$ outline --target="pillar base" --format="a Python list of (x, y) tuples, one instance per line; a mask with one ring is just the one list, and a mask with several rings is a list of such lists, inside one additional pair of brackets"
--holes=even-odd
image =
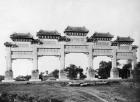
[(65, 81), (69, 80), (67, 77), (67, 73), (62, 69), (61, 71), (60, 69), (59, 75), (59, 79), (56, 80), (60, 81)]
[(31, 79), (28, 81), (41, 81), (41, 79), (39, 79), (39, 70), (37, 69), (38, 70), (33, 70), (32, 73)]
[(13, 80), (13, 71), (11, 70), (7, 70), (5, 73), (5, 77), (3, 81), (2, 79), (2, 82), (14, 82), (16, 80)]
[(87, 73), (87, 78), (84, 80), (97, 80), (97, 78), (95, 78), (95, 70), (91, 68), (88, 68)]
[(117, 68), (112, 68), (110, 74), (110, 78), (108, 79), (121, 79), (119, 76), (119, 72)]

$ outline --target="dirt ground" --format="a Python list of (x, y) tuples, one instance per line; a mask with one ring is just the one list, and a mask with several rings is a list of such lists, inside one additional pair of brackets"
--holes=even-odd
[[(96, 85), (83, 87), (77, 86), (78, 87), (67, 86), (67, 83), (65, 82), (53, 82), (49, 81), (51, 82), (35, 83), (18, 83), (14, 84), (9, 83), (3, 84), (1, 82), (0, 87), (0, 94), (4, 93), (5, 92), (9, 94), (15, 94), (20, 96), (29, 97), (33, 97), (37, 99), (45, 99), (43, 98), (52, 99), (57, 99), (57, 101), (50, 101), (53, 102), (140, 102), (139, 96), (140, 89), (138, 83), (128, 82), (121, 82), (113, 83), (106, 85)], [(24, 102), (28, 102), (28, 101), (24, 101)], [(31, 101), (29, 101), (29, 102), (33, 102)], [(38, 102), (40, 101), (35, 101)]]

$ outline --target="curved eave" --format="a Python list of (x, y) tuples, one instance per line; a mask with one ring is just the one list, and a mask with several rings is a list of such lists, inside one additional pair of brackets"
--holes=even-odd
[(112, 41), (111, 44), (111, 46), (117, 46), (118, 44), (118, 42)]
[(64, 33), (70, 32), (83, 33), (88, 33), (89, 31), (86, 27), (82, 26), (84, 27), (77, 27), (67, 26), (67, 27), (64, 31)]
[(3, 44), (7, 47), (19, 47), (17, 45), (10, 42), (6, 42)]
[(114, 41), (119, 42), (135, 42), (133, 41), (135, 40), (130, 37), (121, 37), (117, 36), (117, 39)]
[(95, 38), (113, 38), (114, 36), (109, 33), (100, 33), (96, 32), (90, 37)]
[(137, 49), (139, 47), (136, 45), (132, 45), (132, 49)]
[(29, 33), (14, 33), (10, 35), (10, 38), (23, 38), (32, 39), (34, 37)]
[(115, 41), (119, 44), (126, 43), (131, 44), (135, 41)]
[(36, 37), (37, 36), (60, 36), (60, 34), (56, 34), (46, 33), (45, 34), (41, 33), (37, 33)]
[(43, 42), (38, 39), (35, 39), (31, 41), (31, 44), (43, 44)]
[(113, 38), (113, 36), (108, 37), (104, 36), (93, 36), (93, 38)]
[(63, 41), (68, 42), (71, 40), (65, 36), (61, 36), (58, 40), (59, 42)]

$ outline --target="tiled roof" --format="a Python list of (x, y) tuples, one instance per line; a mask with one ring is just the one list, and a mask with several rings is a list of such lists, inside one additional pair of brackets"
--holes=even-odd
[(111, 46), (117, 46), (118, 44), (119, 43), (115, 41), (111, 41)]
[(137, 49), (139, 47), (136, 45), (132, 45), (132, 49)]
[(84, 27), (75, 27), (69, 26), (65, 29), (64, 33), (69, 32), (75, 32), (88, 33), (90, 31)]
[(58, 40), (59, 41), (66, 41), (67, 42), (71, 40), (65, 36), (61, 36)]
[(33, 36), (29, 33), (12, 33), (14, 34), (10, 35), (10, 38), (13, 39), (33, 39)]
[(97, 40), (90, 37), (86, 37), (87, 41), (88, 42), (92, 42)]
[(134, 42), (134, 39), (133, 39), (129, 37), (119, 37), (119, 35), (115, 41), (118, 42)]
[(3, 44), (7, 47), (17, 47), (17, 45), (10, 42), (6, 42)]
[(114, 36), (109, 33), (105, 33), (95, 32), (92, 36), (92, 38), (114, 38), (112, 37)]
[(37, 32), (37, 36), (45, 36), (50, 35), (54, 35), (61, 36), (59, 35), (61, 34), (56, 31), (51, 31), (39, 30), (39, 32)]
[(42, 42), (38, 39), (34, 39), (30, 42), (33, 44), (43, 44), (43, 42)]

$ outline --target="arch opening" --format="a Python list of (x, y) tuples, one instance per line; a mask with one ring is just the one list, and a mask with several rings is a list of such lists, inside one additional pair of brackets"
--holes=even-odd
[(26, 59), (16, 59), (18, 60), (14, 60), (12, 61), (12, 65), (13, 75), (15, 79), (17, 76), (22, 76), (31, 75), (32, 67), (32, 60)]
[(86, 71), (87, 66), (88, 68), (88, 56), (86, 54), (82, 53), (68, 53), (70, 54), (66, 54), (65, 59), (65, 68), (71, 64), (73, 64), (77, 66), (81, 66), (79, 67), (83, 68), (83, 73), (87, 72)]
[(48, 73), (50, 73), (56, 69), (58, 69), (59, 71), (60, 65), (59, 57), (53, 56), (41, 56), (43, 57), (39, 57), (38, 60), (38, 66), (39, 72), (44, 72), (48, 71)]

